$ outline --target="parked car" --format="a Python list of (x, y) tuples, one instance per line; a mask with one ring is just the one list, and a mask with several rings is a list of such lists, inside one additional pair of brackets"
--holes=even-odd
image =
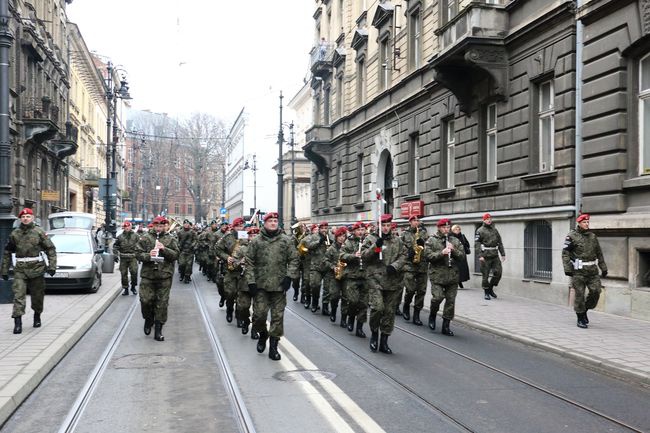
[(53, 213), (48, 215), (49, 230), (67, 228), (79, 228), (88, 230), (92, 230), (95, 226), (96, 218), (94, 214), (70, 211), (68, 212), (61, 212)]
[(50, 277), (47, 273), (45, 280), (47, 290), (64, 289), (81, 289), (96, 293), (102, 283), (103, 250), (99, 248), (93, 238), (92, 231), (76, 228), (64, 228), (47, 231), (47, 234), (56, 247), (57, 263), (56, 273)]

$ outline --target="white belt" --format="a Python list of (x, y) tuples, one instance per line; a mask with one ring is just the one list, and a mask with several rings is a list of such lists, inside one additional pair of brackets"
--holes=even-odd
[(481, 245), (481, 251), (497, 250), (499, 248), (497, 247), (487, 247), (483, 245)]
[(593, 266), (597, 265), (598, 261), (597, 260), (591, 261), (583, 261), (580, 259), (576, 259), (573, 263), (574, 269), (581, 269), (585, 266)]
[(39, 262), (43, 261), (43, 258), (39, 256), (40, 257), (28, 257), (16, 258), (16, 262)]

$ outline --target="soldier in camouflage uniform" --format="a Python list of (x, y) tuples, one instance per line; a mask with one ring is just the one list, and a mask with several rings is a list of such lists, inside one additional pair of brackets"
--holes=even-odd
[(311, 224), (309, 231), (303, 238), (299, 244), (299, 249), (302, 248), (308, 250), (303, 257), (303, 282), (301, 288), (301, 294), (300, 301), (307, 310), (311, 305), (311, 296), (310, 273), (312, 258), (312, 251), (306, 248), (306, 243), (310, 236), (314, 235), (318, 235), (319, 230), (317, 224)]
[[(248, 239), (241, 239), (240, 248), (233, 254), (234, 262), (240, 270), (240, 276), (237, 287), (238, 288), (236, 304), (236, 319), (243, 335), (247, 334), (249, 330), (249, 326), (251, 322), (251, 315), (250, 311), (251, 303), (251, 295), (249, 291), (248, 286), (244, 277), (245, 258), (249, 243), (258, 235), (260, 230), (256, 227), (250, 227), (247, 229)], [(254, 330), (251, 333), (251, 339), (259, 339), (259, 333)]]
[[(410, 320), (410, 305), (415, 297), (413, 316), (413, 324), (421, 326), (420, 312), (423, 308), (427, 285), (427, 276), (428, 264), (426, 260), (422, 260), (421, 253), (423, 247), (428, 236), (425, 228), (421, 226), (419, 219), (415, 216), (409, 217), (409, 228), (403, 231), (401, 238), (407, 250), (407, 261), (404, 270), (404, 284), (406, 287), (406, 291), (402, 313), (405, 320)], [(416, 250), (420, 248), (420, 255), (419, 262), (415, 264)]]
[(208, 281), (217, 282), (217, 262), (216, 249), (215, 251), (216, 244), (222, 235), (220, 231), (216, 220), (212, 220), (209, 229), (207, 230), (205, 242), (207, 247), (206, 268), (206, 276), (208, 277)]
[[(383, 214), (381, 218), (381, 236), (369, 235), (363, 242), (361, 254), (366, 272), (366, 280), (369, 292), (370, 316), (370, 328), (371, 332), (370, 347), (372, 352), (378, 351), (388, 354), (393, 353), (386, 341), (394, 329), (395, 309), (402, 292), (403, 277), (402, 272), (407, 260), (406, 249), (400, 238), (393, 234), (392, 214)], [(381, 330), (381, 337), (378, 335)]]
[[(264, 352), (270, 334), (269, 358), (276, 361), (282, 359), (277, 348), (280, 338), (283, 334), (283, 324), (284, 310), (286, 306), (286, 291), (290, 288), (292, 280), (297, 276), (299, 262), (296, 251), (290, 237), (283, 233), (278, 227), (278, 212), (269, 212), (264, 217), (264, 225), (259, 236), (249, 243), (246, 256), (245, 275), (249, 291), (254, 298), (253, 311), (253, 329), (259, 333), (257, 348), (258, 353)], [(266, 321), (270, 309), (271, 316), (270, 329), (267, 332)]]
[(451, 221), (445, 218), (437, 222), (438, 231), (426, 241), (423, 257), (429, 264), (429, 276), (431, 284), (431, 291), (432, 297), (430, 306), (429, 327), (432, 331), (436, 329), (436, 315), (443, 300), (445, 301), (443, 312), (443, 321), (441, 333), (448, 336), (455, 335), (450, 329), (450, 321), (454, 318), (455, 310), (455, 300), (458, 288), (459, 273), (456, 262), (465, 259), (464, 247), (456, 237), (450, 235)]
[(364, 234), (363, 224), (359, 222), (353, 226), (353, 236), (346, 241), (342, 248), (340, 259), (347, 263), (342, 285), (343, 290), (340, 327), (346, 327), (350, 333), (354, 330), (356, 318), (356, 335), (361, 338), (365, 338), (365, 333), (363, 330), (363, 325), (367, 319), (368, 295), (368, 288), (366, 281), (365, 264), (360, 251), (364, 241), (363, 232)]
[(141, 310), (144, 320), (144, 335), (150, 335), (152, 325), (155, 325), (155, 340), (164, 341), (162, 329), (167, 320), (168, 306), (174, 271), (176, 261), (179, 255), (179, 248), (177, 239), (164, 231), (166, 218), (159, 216), (153, 220), (154, 227), (153, 231), (143, 235), (137, 245), (136, 256), (142, 264), (141, 274), (140, 295)]
[[(348, 265), (343, 262), (344, 266), (337, 280), (335, 272), (338, 265), (341, 252), (341, 248), (347, 239), (348, 232), (345, 227), (339, 227), (334, 231), (335, 241), (327, 250), (325, 257), (325, 266), (328, 270), (328, 277), (326, 280), (330, 286), (328, 290), (330, 307), (328, 311), (331, 323), (336, 321), (336, 315), (341, 295), (341, 284), (345, 269)], [(323, 314), (325, 311), (325, 304), (323, 304)]]
[[(475, 251), (479, 258), (482, 277), (482, 286), (484, 290), (484, 300), (490, 300), (491, 298), (498, 298), (493, 288), (498, 285), (502, 275), (502, 267), (501, 262), (506, 260), (505, 250), (502, 242), (500, 234), (493, 224), (491, 216), (488, 212), (483, 215), (483, 224), (476, 230), (475, 237)], [(493, 277), (488, 278), (491, 272)]]
[(187, 219), (185, 219), (181, 230), (177, 233), (177, 238), (179, 245), (180, 252), (178, 262), (178, 268), (180, 276), (180, 281), (187, 283), (191, 282), (191, 277), (194, 258), (194, 254), (197, 244), (197, 236), (191, 226), (192, 226), (191, 222)]
[[(304, 271), (304, 256), (299, 253), (299, 273), (298, 277), (293, 280), (292, 285), (294, 290), (293, 299), (294, 302), (298, 300), (299, 295), (303, 290), (300, 286), (306, 284), (305, 280)], [(292, 238), (294, 244), (297, 250), (304, 237), (308, 235), (308, 229), (305, 223), (299, 223), (295, 229)]]
[(238, 232), (243, 230), (244, 224), (243, 218), (239, 217), (233, 220), (232, 229), (219, 240), (216, 246), (216, 252), (217, 256), (222, 262), (226, 263), (226, 269), (224, 279), (224, 295), (226, 307), (226, 319), (229, 324), (233, 319), (235, 301), (237, 296), (238, 286), (241, 279), (241, 267), (236, 264), (235, 256), (237, 252), (241, 247), (241, 242), (238, 238)]
[[(43, 310), (45, 286), (44, 275), (46, 271), (51, 277), (56, 273), (57, 259), (55, 246), (42, 229), (34, 224), (33, 210), (25, 207), (19, 214), (21, 222), (20, 226), (11, 232), (4, 251), (1, 272), (3, 280), (9, 280), (8, 270), (12, 260), (12, 254), (15, 254), (14, 277), (12, 288), (14, 298), (12, 316), (14, 320), (14, 334), (20, 334), (22, 330), (22, 317), (25, 313), (27, 291), (29, 288), (31, 299), (31, 307), (34, 312), (33, 327), (41, 327), (41, 314)], [(42, 251), (47, 255), (47, 263), (42, 256)]]
[[(602, 278), (607, 278), (608, 270), (597, 236), (589, 230), (589, 214), (582, 214), (576, 219), (577, 225), (575, 229), (569, 232), (565, 239), (564, 247), (562, 251), (562, 259), (565, 275), (571, 277), (571, 284), (575, 292), (574, 307), (577, 317), (577, 326), (581, 328), (587, 328), (589, 321), (586, 310), (595, 308), (598, 302), (602, 287), (598, 269), (602, 272)], [(585, 288), (589, 289), (585, 300)]]
[(117, 238), (113, 246), (114, 250), (117, 254), (115, 258), (120, 262), (119, 268), (121, 275), (121, 282), (124, 296), (129, 295), (129, 273), (130, 275), (130, 281), (131, 291), (134, 295), (138, 294), (136, 289), (138, 278), (138, 262), (135, 255), (136, 251), (136, 246), (140, 238), (132, 229), (132, 224), (128, 221), (123, 222), (123, 232)]
[[(332, 242), (329, 236), (329, 227), (327, 222), (321, 222), (318, 227), (318, 233), (310, 236), (305, 240), (304, 244), (309, 250), (311, 266), (309, 274), (309, 278), (311, 290), (311, 310), (314, 314), (319, 308), (319, 301), (322, 283), (327, 284), (326, 276), (328, 271), (324, 261), (326, 250), (331, 246)], [(327, 315), (329, 315), (329, 306), (325, 306), (325, 298), (323, 308), (327, 308)]]
[(198, 235), (197, 238), (197, 244), (195, 252), (197, 260), (199, 264), (199, 269), (203, 275), (207, 275), (207, 254), (208, 246), (207, 241), (208, 231), (211, 229), (208, 227), (204, 227)]

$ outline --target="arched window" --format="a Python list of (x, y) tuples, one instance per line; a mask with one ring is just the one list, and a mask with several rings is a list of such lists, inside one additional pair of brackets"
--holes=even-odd
[(547, 221), (543, 220), (533, 221), (526, 224), (524, 235), (524, 278), (552, 279), (552, 227)]

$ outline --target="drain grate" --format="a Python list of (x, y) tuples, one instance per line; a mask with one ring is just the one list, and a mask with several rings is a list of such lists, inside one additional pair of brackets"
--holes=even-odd
[(129, 354), (114, 360), (113, 367), (117, 369), (158, 368), (162, 368), (181, 364), (185, 361), (184, 357), (176, 355), (148, 354)]
[(337, 374), (321, 370), (295, 370), (293, 371), (281, 372), (277, 373), (273, 376), (275, 379), (287, 382), (307, 381), (309, 382), (321, 380), (331, 380), (335, 378)]

